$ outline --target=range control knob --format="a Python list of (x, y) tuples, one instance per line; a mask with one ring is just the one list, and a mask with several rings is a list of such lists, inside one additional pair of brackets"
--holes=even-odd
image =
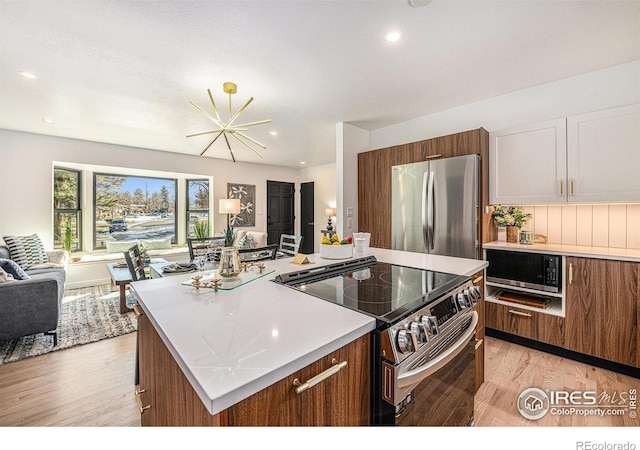
[(434, 316), (428, 316), (424, 315), (420, 317), (420, 322), (425, 325), (428, 336), (432, 337), (437, 335), (439, 331), (438, 329), (437, 318)]
[(468, 295), (463, 292), (459, 292), (456, 296), (457, 298), (457, 302), (460, 310), (466, 309), (467, 308), (471, 306), (471, 303), (468, 297)]
[(409, 326), (409, 330), (415, 334), (419, 345), (425, 344), (428, 340), (426, 325), (424, 323), (417, 321), (412, 321)]
[(467, 301), (467, 307), (471, 307), (477, 303), (476, 295), (474, 291), (470, 288), (463, 290), (463, 293)]
[(482, 297), (482, 292), (479, 286), (473, 286), (469, 289), (475, 294), (476, 300), (476, 304)]
[(408, 353), (412, 352), (416, 350), (418, 345), (416, 335), (411, 331), (406, 329), (402, 329), (398, 331), (397, 338), (397, 344), (398, 350), (402, 353)]

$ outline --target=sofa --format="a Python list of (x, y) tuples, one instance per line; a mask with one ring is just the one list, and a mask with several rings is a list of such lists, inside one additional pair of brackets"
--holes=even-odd
[(25, 273), (28, 279), (18, 279), (13, 275), (3, 278), (8, 281), (0, 282), (0, 340), (11, 339), (40, 333), (53, 334), (53, 346), (57, 345), (57, 331), (61, 305), (64, 294), (64, 288), (66, 276), (65, 268), (69, 260), (68, 252), (61, 250), (46, 252), (48, 261), (33, 266), (25, 270), (12, 260), (9, 248), (4, 245), (0, 245), (0, 261), (4, 267), (12, 267), (19, 273), (17, 277), (23, 277)]

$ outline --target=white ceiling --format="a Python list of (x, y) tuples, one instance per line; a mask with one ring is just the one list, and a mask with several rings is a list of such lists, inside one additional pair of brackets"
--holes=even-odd
[[(124, 1), (0, 0), (0, 128), (38, 133), (198, 155), (211, 139), (206, 136), (186, 138), (187, 134), (213, 129), (211, 122), (190, 105), (191, 101), (213, 114), (206, 90), (210, 88), (225, 121), (227, 117), (228, 98), (221, 88), (224, 81), (236, 82), (239, 91), (232, 99), (234, 111), (252, 96), (254, 100), (236, 123), (272, 119), (269, 124), (252, 127), (246, 134), (267, 145), (263, 160), (232, 139), (237, 160), (294, 167), (318, 165), (335, 160), (335, 123), (346, 122), (370, 130), (520, 89), (635, 60), (640, 59), (640, 1), (434, 1), (416, 9), (407, 1), (304, 1)], [(224, 140), (220, 139), (204, 156), (230, 159)], [(393, 45), (382, 40), (383, 32), (398, 28), (403, 31), (403, 39)], [(19, 70), (38, 74), (36, 81), (21, 77)], [(43, 124), (42, 118), (53, 118), (54, 124)]]

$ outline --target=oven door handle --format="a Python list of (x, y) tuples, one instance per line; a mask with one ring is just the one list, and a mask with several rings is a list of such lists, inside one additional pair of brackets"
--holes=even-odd
[(478, 315), (476, 311), (472, 312), (472, 321), (465, 333), (457, 340), (455, 344), (451, 346), (435, 358), (417, 369), (399, 374), (397, 378), (398, 387), (403, 387), (417, 384), (446, 365), (462, 352), (476, 331), (476, 326), (478, 322)]

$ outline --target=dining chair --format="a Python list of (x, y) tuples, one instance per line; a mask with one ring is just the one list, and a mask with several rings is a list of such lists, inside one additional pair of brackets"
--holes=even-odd
[(261, 247), (247, 248), (238, 248), (239, 255), (242, 261), (251, 261), (272, 260), (276, 258), (278, 249), (278, 244), (272, 244)]
[(138, 245), (134, 245), (123, 253), (133, 282), (150, 278), (146, 274), (144, 270), (144, 260), (141, 256), (140, 251)]
[(278, 252), (278, 256), (282, 256), (286, 255), (291, 256), (296, 256), (298, 253), (302, 242), (303, 236), (290, 235), (286, 234), (281, 234), (280, 238), (280, 242)]
[(195, 257), (203, 254), (207, 255), (207, 260), (211, 261), (215, 259), (216, 255), (219, 255), (219, 249), (225, 246), (225, 237), (218, 238), (214, 237), (206, 237), (204, 238), (187, 238), (190, 260), (194, 261)]

